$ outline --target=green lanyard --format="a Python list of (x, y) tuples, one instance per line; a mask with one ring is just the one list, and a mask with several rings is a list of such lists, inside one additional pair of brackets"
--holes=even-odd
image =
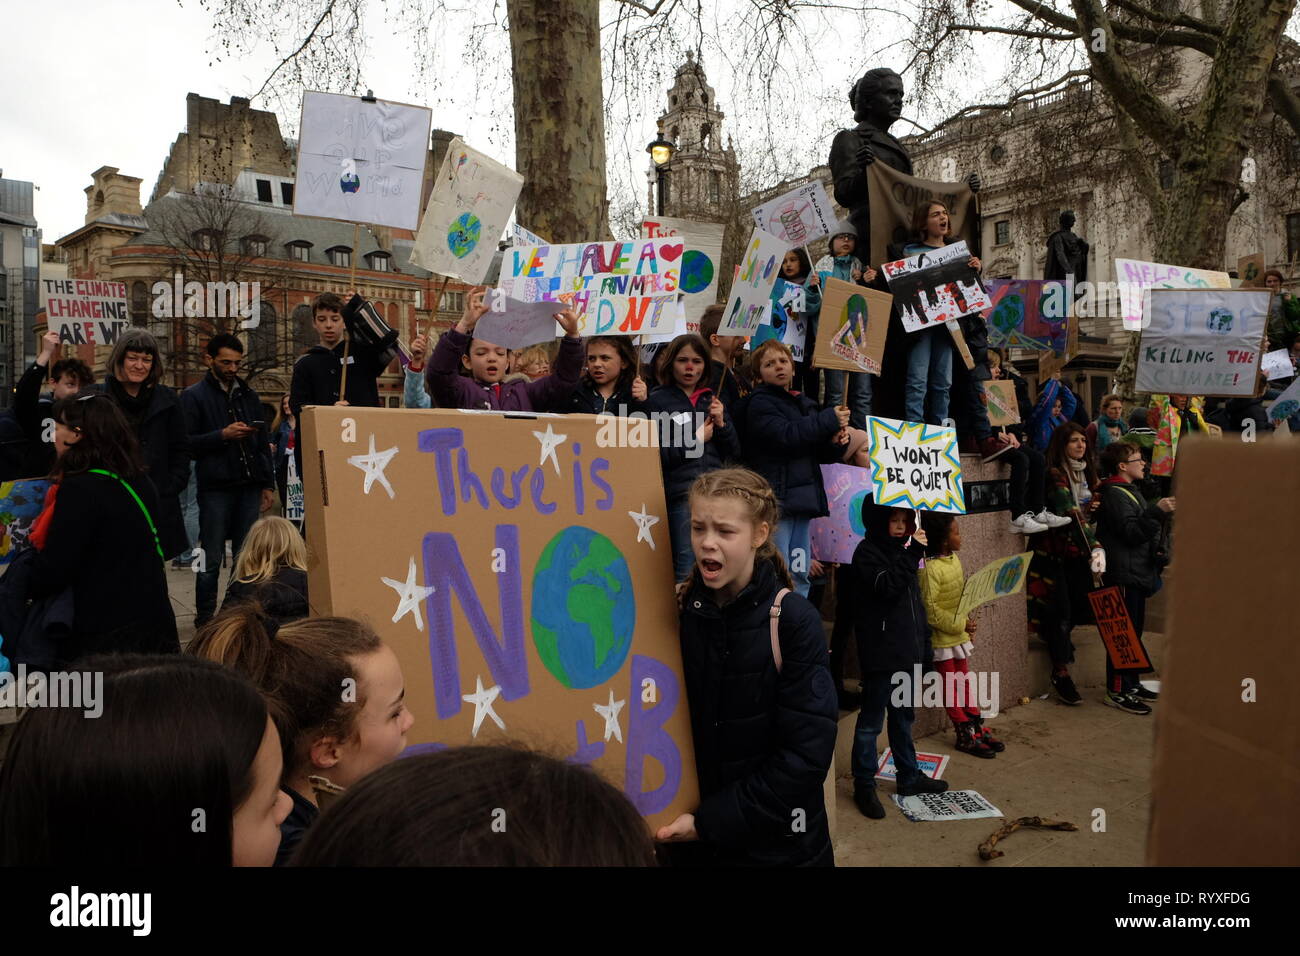
[(161, 561), (165, 559), (155, 524), (150, 514), (137, 493), (128, 483), (115, 473), (102, 469), (90, 469), (88, 473), (101, 475), (115, 479), (122, 485), (135, 501), (145, 517), (154, 539), (156, 549)]

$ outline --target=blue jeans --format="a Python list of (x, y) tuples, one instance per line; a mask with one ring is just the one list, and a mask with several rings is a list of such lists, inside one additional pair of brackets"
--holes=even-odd
[(826, 386), (826, 405), (832, 407), (844, 405), (845, 389), (845, 376), (849, 380), (848, 391), (851, 427), (866, 430), (866, 418), (871, 415), (871, 408), (873, 396), (873, 376), (867, 373), (852, 373), (841, 370), (827, 370), (825, 374)]
[(949, 396), (952, 380), (953, 347), (948, 329), (943, 325), (908, 334), (912, 341), (907, 361), (905, 400), (905, 418), (909, 421), (941, 425), (948, 416)]
[(899, 782), (907, 782), (919, 773), (912, 736), (914, 713), (911, 707), (895, 708), (889, 702), (893, 689), (890, 672), (874, 671), (862, 675), (862, 706), (857, 720), (851, 762), (852, 773), (855, 782), (875, 786), (874, 778), (878, 769), (877, 740), (882, 728), (887, 725), (889, 741)]
[(674, 577), (677, 582), (689, 578), (695, 562), (691, 539), (689, 496), (683, 495), (668, 501), (668, 521), (674, 568)]
[(176, 561), (183, 564), (191, 564), (193, 559), (193, 546), (199, 541), (199, 515), (197, 501), (196, 463), (191, 460), (190, 469), (190, 477), (185, 490), (181, 497), (181, 503), (185, 530), (189, 542), (190, 550), (179, 556)]
[(203, 551), (204, 569), (196, 574), (196, 627), (205, 623), (215, 614), (220, 570), (227, 540), (231, 540), (233, 557), (237, 559), (248, 531), (259, 516), (262, 489), (255, 486), (242, 486), (237, 488), (217, 491), (199, 491), (197, 496), (199, 515), (199, 541)]
[[(794, 590), (802, 596), (807, 596), (810, 587), (809, 576), (809, 566), (811, 561), (810, 544), (810, 519), (805, 517), (798, 518), (781, 518), (774, 536), (774, 545), (785, 560), (794, 584)], [(795, 551), (799, 552), (796, 561)]]

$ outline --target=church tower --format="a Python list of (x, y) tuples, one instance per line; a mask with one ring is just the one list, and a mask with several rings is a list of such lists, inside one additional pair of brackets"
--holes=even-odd
[[(737, 194), (739, 165), (730, 142), (723, 148), (722, 123), (725, 115), (718, 107), (714, 91), (707, 83), (704, 70), (692, 51), (688, 51), (686, 61), (677, 69), (673, 83), (668, 92), (668, 110), (658, 118), (660, 135), (674, 143), (676, 151), (663, 171), (665, 216), (722, 222)], [(649, 170), (649, 209), (653, 215), (659, 209), (655, 193), (657, 172), (652, 160)]]

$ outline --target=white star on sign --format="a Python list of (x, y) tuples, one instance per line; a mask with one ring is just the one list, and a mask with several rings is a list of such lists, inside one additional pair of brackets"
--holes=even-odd
[(618, 742), (622, 743), (621, 729), (618, 720), (618, 716), (626, 701), (616, 701), (611, 688), (609, 695), (609, 705), (593, 704), (593, 708), (605, 721), (604, 740), (608, 741), (612, 735)]
[(552, 461), (556, 474), (560, 475), (560, 467), (555, 452), (556, 447), (567, 439), (567, 435), (555, 433), (551, 424), (549, 422), (545, 432), (532, 431), (541, 444), (541, 453), (539, 461), (539, 466), (544, 464), (548, 458)]
[(505, 730), (505, 724), (493, 709), (493, 701), (502, 693), (499, 684), (485, 690), (480, 676), (476, 676), (476, 693), (468, 695), (463, 695), (463, 700), (475, 705), (474, 723), (471, 736), (476, 738), (485, 716), (490, 717), (500, 729)]
[(386, 577), (381, 578), (382, 583), (394, 589), (399, 594), (399, 603), (391, 622), (396, 623), (408, 613), (414, 613), (417, 630), (423, 631), (423, 622), (419, 605), (436, 590), (432, 587), (425, 587), (416, 584), (416, 566), (414, 557), (410, 557), (407, 580), (403, 582)]
[(375, 438), (372, 432), (369, 439), (369, 453), (365, 455), (357, 455), (347, 458), (348, 463), (365, 471), (363, 492), (368, 495), (375, 481), (379, 481), (391, 499), (395, 497), (395, 493), (385, 474), (386, 468), (399, 449), (395, 446), (378, 453), (375, 447)]
[(644, 540), (648, 542), (653, 551), (656, 546), (650, 530), (653, 525), (659, 522), (659, 517), (647, 513), (644, 501), (640, 512), (629, 511), (628, 514), (638, 525), (637, 542)]

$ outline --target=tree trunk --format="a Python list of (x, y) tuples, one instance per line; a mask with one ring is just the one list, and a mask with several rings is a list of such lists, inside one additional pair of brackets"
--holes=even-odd
[(600, 35), (599, 0), (507, 0), (515, 106), (516, 164), (525, 181), (518, 205), (518, 221), (526, 228), (556, 243), (609, 238)]

